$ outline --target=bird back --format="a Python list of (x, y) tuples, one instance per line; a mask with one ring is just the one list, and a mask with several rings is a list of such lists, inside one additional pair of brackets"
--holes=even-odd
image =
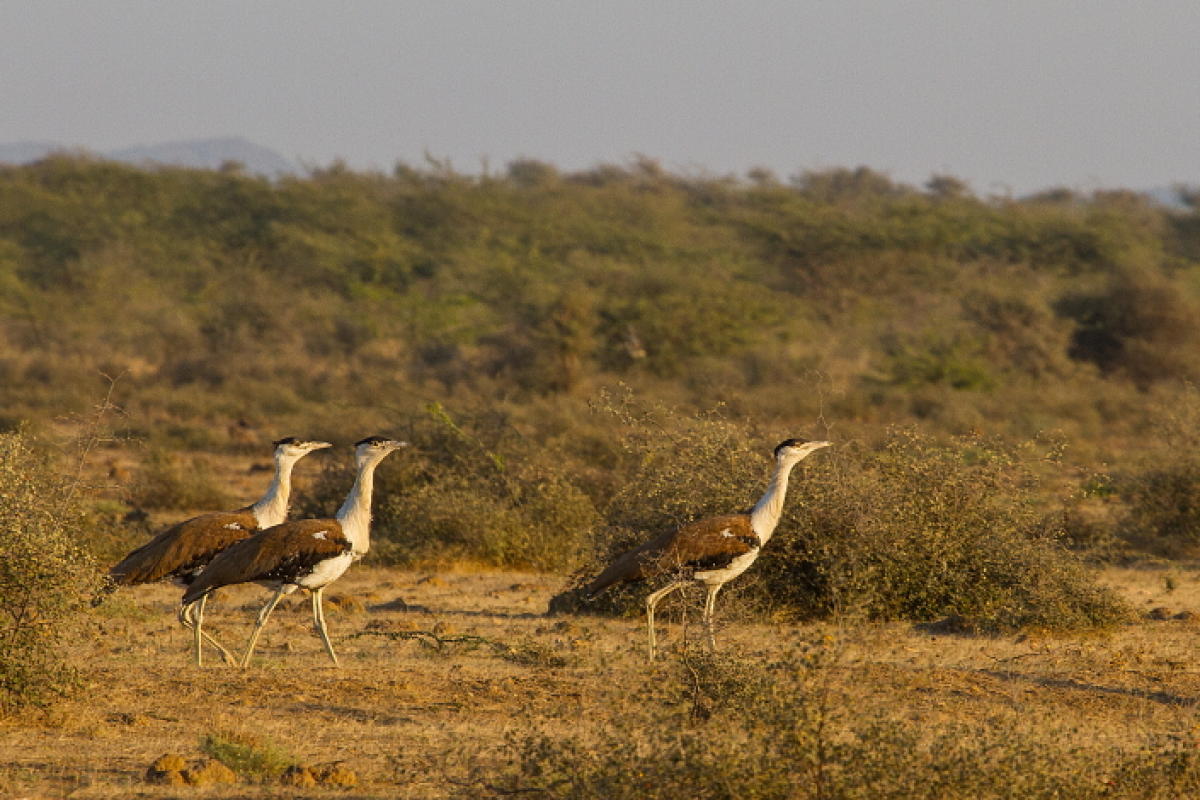
[(135, 585), (175, 577), (186, 580), (229, 546), (255, 533), (259, 529), (256, 518), (248, 507), (231, 512), (217, 512), (206, 514), (183, 521), (163, 531), (150, 541), (134, 550), (109, 570), (109, 578), (117, 585)]
[(350, 551), (351, 545), (337, 519), (308, 519), (288, 522), (266, 529), (259, 534), (236, 543), (216, 556), (184, 593), (183, 603), (190, 603), (215, 588), (247, 582), (266, 581), (292, 582), (321, 562)]
[(642, 579), (675, 572), (717, 568), (726, 565), (734, 558), (760, 546), (759, 538), (752, 529), (749, 516), (745, 514), (733, 514), (702, 519), (656, 537), (618, 557), (583, 591), (590, 598), (615, 583)]

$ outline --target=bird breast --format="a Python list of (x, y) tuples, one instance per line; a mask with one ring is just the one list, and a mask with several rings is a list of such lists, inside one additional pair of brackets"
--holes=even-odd
[(315, 564), (311, 571), (295, 580), (295, 584), (308, 589), (315, 589), (325, 586), (339, 578), (348, 568), (355, 559), (352, 552), (348, 551), (342, 554), (323, 560)]
[(734, 557), (726, 566), (716, 569), (698, 571), (693, 574), (693, 578), (699, 582), (707, 584), (723, 584), (735, 578), (747, 570), (754, 563), (761, 549), (756, 547), (745, 553)]

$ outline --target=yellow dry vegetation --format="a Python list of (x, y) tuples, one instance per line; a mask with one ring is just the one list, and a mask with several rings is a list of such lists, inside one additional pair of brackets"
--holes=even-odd
[[(305, 765), (334, 763), (357, 778), (355, 798), (428, 798), (497, 796), (514, 788), (554, 790), (532, 796), (588, 796), (585, 788), (539, 784), (529, 762), (539, 737), (611, 756), (611, 731), (637, 720), (623, 735), (639, 741), (693, 730), (722, 737), (724, 715), (737, 715), (717, 696), (701, 698), (680, 679), (682, 665), (702, 665), (696, 596), (667, 610), (667, 659), (647, 665), (641, 620), (544, 616), (546, 600), (566, 582), (562, 576), (480, 571), (429, 573), (362, 567), (351, 571), (337, 589), (360, 602), (330, 605), (329, 621), (344, 667), (332, 668), (315, 636), (302, 598), (280, 608), (251, 669), (191, 665), (188, 635), (173, 620), (177, 591), (163, 584), (123, 591), (120, 600), (96, 611), (92, 634), (71, 644), (71, 661), (83, 671), (87, 691), (42, 719), (10, 720), (0, 727), (0, 795), (18, 797), (134, 798), (195, 797), (197, 788), (146, 782), (147, 769), (166, 751), (190, 762), (201, 757), (201, 740), (215, 732), (266, 743)], [(1100, 636), (976, 636), (941, 632), (934, 626), (838, 619), (813, 625), (725, 619), (719, 639), (733, 669), (723, 690), (735, 699), (753, 694), (754, 676), (776, 674), (781, 663), (802, 664), (807, 694), (793, 698), (798, 721), (820, 707), (826, 761), (795, 765), (794, 797), (841, 797), (854, 771), (880, 767), (838, 760), (865, 730), (905, 731), (923, 746), (944, 744), (950, 731), (968, 748), (975, 739), (997, 766), (996, 791), (965, 783), (976, 796), (1007, 797), (1023, 776), (1004, 774), (1006, 751), (1036, 746), (1043, 756), (1026, 767), (1098, 795), (1113, 781), (1133, 781), (1105, 796), (1170, 797), (1167, 766), (1149, 775), (1127, 767), (1161, 755), (1186, 773), (1200, 737), (1194, 721), (1200, 678), (1195, 659), (1200, 573), (1179, 565), (1106, 569), (1098, 576), (1140, 609), (1139, 619)], [(210, 604), (211, 632), (233, 645), (244, 638), (263, 590), (236, 586)], [(208, 785), (204, 797), (279, 797), (284, 790), (278, 779)], [(327, 797), (332, 789), (291, 780), (288, 797)], [(908, 755), (907, 769), (934, 777), (936, 757)], [(548, 782), (562, 752), (543, 752)], [(1025, 796), (1041, 796), (1038, 783)]]

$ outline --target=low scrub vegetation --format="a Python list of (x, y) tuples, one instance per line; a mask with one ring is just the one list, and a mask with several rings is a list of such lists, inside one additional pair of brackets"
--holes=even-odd
[(1190, 390), (1170, 406), (1156, 406), (1153, 422), (1137, 446), (1138, 453), (1130, 459), (1126, 468), (1106, 481), (1102, 487), (1107, 496), (1119, 500), (1118, 512), (1111, 524), (1115, 535), (1139, 550), (1175, 558), (1191, 558), (1200, 553), (1200, 402), (1194, 389)]
[(45, 706), (75, 688), (74, 671), (66, 664), (61, 648), (69, 633), (78, 630), (78, 611), (98, 582), (92, 561), (80, 546), (90, 521), (76, 491), (79, 487), (64, 480), (51, 464), (43, 448), (35, 446), (23, 432), (0, 433), (0, 565), (0, 715)]
[[(1099, 588), (1075, 555), (1065, 548), (1061, 511), (1042, 488), (1042, 476), (1053, 463), (1055, 444), (1032, 442), (1018, 448), (970, 436), (942, 443), (912, 429), (895, 429), (876, 443), (843, 441), (802, 463), (793, 475), (784, 518), (753, 570), (727, 591), (761, 610), (804, 618), (854, 614), (876, 619), (945, 620), (962, 628), (995, 631), (1029, 627), (1070, 630), (1105, 627), (1128, 617), (1128, 610), (1108, 592)], [(662, 418), (626, 415), (634, 423), (627, 441), (638, 469), (603, 508), (606, 526), (599, 529), (576, 577), (577, 586), (601, 570), (613, 557), (646, 539), (700, 517), (749, 508), (763, 492), (772, 467), (769, 443), (739, 424), (717, 417), (693, 417), (664, 432)], [(555, 606), (640, 615), (648, 586), (614, 587), (594, 603), (584, 604), (565, 595)]]
[[(731, 586), (722, 613), (736, 613), (736, 605), (800, 619), (859, 614), (873, 619), (944, 620), (963, 628), (992, 631), (1032, 627), (1065, 630), (1105, 627), (1125, 618), (1129, 611), (1101, 588), (1064, 543), (1063, 506), (1042, 484), (1058, 470), (1056, 442), (1031, 442), (1015, 447), (973, 436), (941, 441), (908, 428), (889, 431), (878, 442), (842, 441), (812, 457), (795, 470), (783, 521), (753, 571)], [(410, 426), (415, 446), (381, 475), (373, 539), (379, 560), (408, 565), (448, 558), (497, 566), (576, 571), (575, 586), (595, 575), (617, 554), (659, 533), (707, 515), (729, 513), (750, 507), (764, 491), (771, 469), (772, 439), (721, 413), (687, 414), (639, 403), (630, 396), (599, 395), (594, 404), (595, 425), (617, 433), (599, 454), (621, 478), (616, 488), (568, 469), (569, 459), (549, 455), (495, 420), (455, 421), (442, 407), (434, 407)], [(647, 586), (616, 587), (587, 605), (566, 593), (555, 608), (640, 615)], [(340, 502), (353, 478), (344, 466), (327, 470), (305, 511), (329, 513)]]
[(613, 702), (614, 714), (568, 737), (528, 731), (510, 736), (504, 766), (472, 764), (472, 757), (463, 755), (462, 797), (528, 795), (558, 798), (673, 798), (683, 796), (716, 800), (750, 797), (843, 800), (855, 798), (1021, 800), (1034, 798), (1179, 797), (1200, 791), (1200, 759), (1180, 736), (1162, 738), (1133, 753), (1080, 748), (1051, 725), (1024, 725), (1019, 718), (995, 718), (982, 727), (940, 720), (901, 720), (882, 711), (868, 711), (848, 705), (834, 673), (841, 668), (837, 645), (830, 636), (789, 660), (766, 665), (686, 651), (655, 679)]
[(229, 732), (215, 732), (203, 736), (200, 743), (201, 751), (228, 767), (244, 780), (263, 782), (276, 780), (290, 767), (298, 763), (295, 757), (267, 738), (250, 736)]
[(792, 513), (796, 535), (780, 538), (777, 558), (763, 562), (763, 589), (777, 602), (828, 613), (860, 613), (875, 619), (948, 620), (966, 629), (999, 631), (1030, 627), (1066, 630), (1105, 627), (1127, 618), (1128, 609), (1094, 584), (1093, 576), (1065, 546), (1060, 506), (1043, 488), (1044, 473), (1055, 466), (1053, 443), (1030, 442), (1018, 448), (970, 436), (940, 443), (911, 429), (893, 430), (877, 450), (844, 449), (831, 470), (807, 469), (797, 488), (800, 495)]
[[(372, 537), (376, 557), (386, 563), (408, 566), (455, 560), (511, 568), (531, 568), (548, 571), (569, 569), (598, 516), (592, 502), (552, 452), (522, 437), (497, 415), (485, 414), (471, 420), (457, 420), (440, 404), (433, 404), (409, 420), (407, 436), (412, 446), (378, 470)], [(298, 503), (299, 514), (314, 516), (331, 513), (339, 506), (353, 482), (353, 472), (347, 463), (327, 467), (310, 493)]]

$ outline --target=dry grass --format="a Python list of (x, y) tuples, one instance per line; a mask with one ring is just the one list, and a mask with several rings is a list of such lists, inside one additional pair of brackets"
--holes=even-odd
[[(205, 737), (216, 734), (266, 742), (304, 763), (343, 762), (359, 776), (358, 786), (341, 794), (358, 798), (430, 798), (487, 794), (486, 782), (463, 786), (472, 763), (475, 777), (504, 771), (513, 751), (506, 742), (542, 732), (564, 738), (584, 735), (625, 710), (610, 705), (615, 699), (645, 691), (647, 675), (671, 681), (679, 666), (669, 659), (651, 668), (645, 662), (640, 621), (542, 616), (546, 602), (563, 580), (528, 574), (484, 572), (416, 573), (362, 567), (336, 585), (328, 618), (344, 667), (332, 670), (310, 628), (306, 602), (281, 608), (263, 636), (256, 664), (246, 672), (217, 665), (197, 669), (188, 662), (188, 638), (170, 613), (178, 592), (165, 585), (126, 591), (151, 614), (134, 614), (120, 604), (97, 615), (95, 637), (75, 643), (71, 655), (91, 683), (85, 696), (40, 721), (6, 722), (0, 731), (0, 795), (16, 797), (241, 797), (328, 796), (333, 791), (244, 782), (233, 787), (163, 787), (143, 782), (146, 767), (166, 751), (197, 757)], [(1136, 755), (1167, 740), (1195, 745), (1194, 723), (1200, 680), (1195, 660), (1196, 621), (1146, 617), (1111, 634), (1094, 638), (976, 637), (943, 634), (905, 624), (777, 625), (769, 623), (728, 625), (721, 634), (724, 649), (744, 664), (777, 662), (824, 641), (830, 654), (821, 677), (839, 720), (884, 719), (925, 731), (958, 723), (985, 736), (989, 730), (1014, 731), (1069, 752)], [(1200, 611), (1200, 572), (1177, 566), (1106, 570), (1102, 578), (1147, 612), (1164, 607), (1155, 617)], [(210, 604), (211, 630), (232, 645), (243, 640), (262, 590), (241, 586)], [(699, 638), (695, 610), (676, 607), (665, 631), (670, 645)]]

